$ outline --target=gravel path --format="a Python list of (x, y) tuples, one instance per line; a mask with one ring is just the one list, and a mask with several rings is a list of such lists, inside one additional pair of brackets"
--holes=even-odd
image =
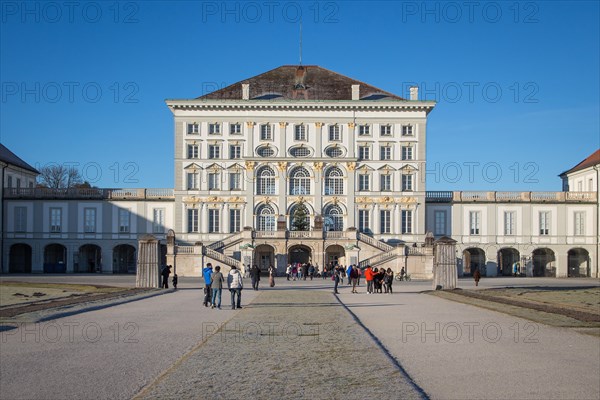
[(330, 293), (312, 290), (276, 290), (262, 292), (251, 304), (225, 323), (208, 323), (202, 328), (209, 338), (180, 360), (152, 385), (140, 393), (139, 398), (151, 399), (178, 398), (228, 399), (239, 398), (280, 399), (339, 399), (392, 398), (413, 399), (426, 398), (422, 391), (412, 383), (382, 351), (375, 342)]

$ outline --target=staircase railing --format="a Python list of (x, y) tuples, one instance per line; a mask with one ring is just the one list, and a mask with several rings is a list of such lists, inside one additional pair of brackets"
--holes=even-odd
[(394, 247), (387, 244), (379, 240), (373, 238), (369, 236), (359, 232), (357, 234), (357, 239), (383, 251), (389, 251), (395, 249)]
[(214, 250), (207, 247), (203, 247), (204, 251), (204, 255), (220, 262), (231, 267), (233, 266), (238, 267), (240, 266), (240, 261), (233, 258), (225, 255), (219, 252)]

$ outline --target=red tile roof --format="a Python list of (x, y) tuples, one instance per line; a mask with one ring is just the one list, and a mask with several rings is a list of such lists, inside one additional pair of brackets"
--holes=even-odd
[(582, 170), (592, 166), (600, 164), (600, 149), (598, 149), (588, 157), (570, 169), (559, 175), (561, 176), (566, 175), (566, 174)]
[(249, 99), (256, 100), (289, 99), (306, 100), (352, 100), (352, 85), (360, 85), (358, 98), (364, 101), (387, 100), (394, 100), (401, 101), (405, 99), (370, 85), (315, 65), (300, 66), (296, 65), (284, 65), (251, 78), (246, 79), (200, 97), (197, 99), (212, 100), (242, 100), (242, 84), (249, 83)]

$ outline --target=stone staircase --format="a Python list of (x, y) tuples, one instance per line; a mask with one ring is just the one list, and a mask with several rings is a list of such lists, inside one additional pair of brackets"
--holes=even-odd
[(363, 260), (359, 262), (359, 266), (362, 270), (368, 265), (375, 267), (384, 263), (394, 260), (403, 254), (403, 247), (397, 247), (368, 258)]
[(218, 261), (227, 266), (231, 267), (235, 266), (236, 268), (240, 268), (240, 261), (226, 255), (210, 248), (207, 246), (203, 248), (204, 255), (214, 260)]
[(371, 246), (379, 249), (385, 252), (386, 252), (396, 248), (383, 242), (379, 240), (373, 238), (369, 236), (359, 232), (357, 234), (357, 240), (358, 240)]
[(243, 236), (241, 231), (239, 232), (220, 240), (212, 243), (206, 246), (206, 247), (216, 251), (221, 252), (225, 249), (242, 241)]

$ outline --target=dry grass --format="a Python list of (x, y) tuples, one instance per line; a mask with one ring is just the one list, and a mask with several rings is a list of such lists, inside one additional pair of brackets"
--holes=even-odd
[(53, 300), (86, 295), (110, 293), (126, 290), (126, 288), (122, 288), (102, 286), (75, 284), (47, 283), (14, 282), (10, 281), (5, 281), (0, 284), (0, 308), (5, 307), (43, 302)]

